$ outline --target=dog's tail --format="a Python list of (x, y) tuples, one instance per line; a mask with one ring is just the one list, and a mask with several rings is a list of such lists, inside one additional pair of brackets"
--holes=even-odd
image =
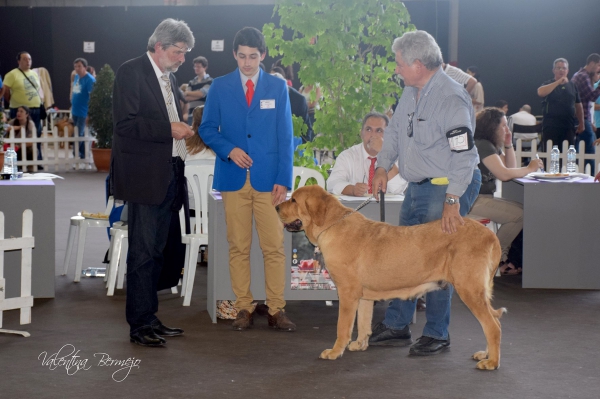
[[(498, 240), (496, 235), (492, 233), (490, 237), (493, 241), (492, 245), (489, 246), (490, 250), (489, 262), (487, 266), (489, 272), (489, 276), (488, 283), (486, 289), (486, 296), (490, 302), (492, 300), (493, 284), (493, 280), (500, 263), (501, 255), (501, 247)], [(508, 313), (506, 308), (494, 309), (490, 306), (492, 314), (499, 319), (504, 313)]]

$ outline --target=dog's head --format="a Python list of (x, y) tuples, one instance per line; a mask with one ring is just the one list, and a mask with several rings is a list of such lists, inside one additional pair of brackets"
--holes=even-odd
[(286, 229), (293, 232), (304, 230), (310, 240), (314, 243), (315, 236), (322, 228), (328, 226), (327, 222), (331, 218), (335, 218), (339, 216), (340, 212), (334, 210), (340, 207), (342, 216), (345, 209), (337, 199), (328, 193), (318, 185), (301, 187), (292, 193), (291, 198), (276, 207), (278, 214)]

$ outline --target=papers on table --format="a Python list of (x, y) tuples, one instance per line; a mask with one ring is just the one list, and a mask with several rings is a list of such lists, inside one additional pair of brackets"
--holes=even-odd
[(48, 173), (24, 173), (22, 177), (19, 178), (19, 180), (51, 180), (56, 178), (61, 179), (65, 179), (62, 177), (54, 174)]
[(567, 183), (580, 181), (591, 177), (587, 174), (581, 173), (572, 173), (557, 175), (547, 174), (549, 173), (534, 172), (536, 173), (530, 173), (523, 178), (529, 179), (533, 179), (538, 181), (549, 182), (560, 182)]

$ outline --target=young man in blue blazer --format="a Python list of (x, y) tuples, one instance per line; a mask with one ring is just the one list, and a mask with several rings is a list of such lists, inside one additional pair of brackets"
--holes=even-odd
[(293, 134), (290, 106), (286, 82), (262, 71), (259, 66), (266, 54), (266, 46), (263, 34), (255, 28), (246, 27), (236, 33), (233, 45), (233, 54), (238, 64), (238, 70), (214, 80), (206, 101), (202, 123), (198, 131), (202, 138), (217, 154), (213, 187), (221, 192), (224, 204), (230, 253), (229, 257), (232, 288), (236, 296), (235, 306), (239, 313), (232, 326), (235, 331), (247, 330), (253, 323), (254, 304), (250, 286), (250, 255), (253, 214), (264, 259), (266, 292), (269, 326), (282, 331), (295, 331), (296, 327), (289, 319), (284, 311), (285, 303), (284, 296), (286, 260), (284, 250), (283, 228), (274, 207), (285, 200), (287, 190), (292, 187), (293, 147)]

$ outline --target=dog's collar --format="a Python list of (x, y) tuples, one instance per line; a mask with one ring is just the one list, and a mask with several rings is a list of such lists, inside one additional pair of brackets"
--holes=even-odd
[(316, 239), (317, 243), (321, 234), (330, 228), (339, 223), (349, 216), (358, 211), (368, 204), (373, 198), (372, 196), (368, 198), (362, 203), (354, 210), (347, 213), (341, 218), (323, 230), (317, 235)]

